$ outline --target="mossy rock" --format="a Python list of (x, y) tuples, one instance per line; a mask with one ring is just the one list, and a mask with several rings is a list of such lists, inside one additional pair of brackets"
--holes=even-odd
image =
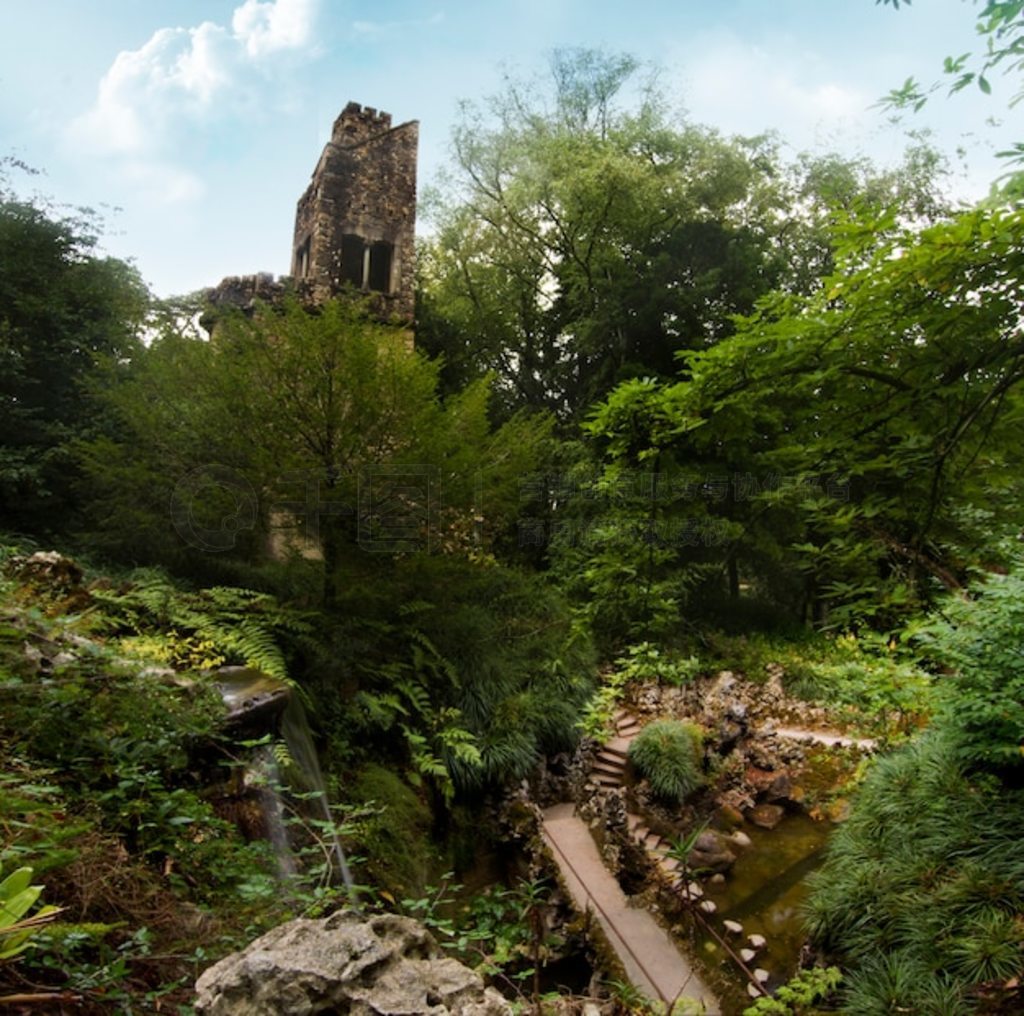
[(349, 799), (358, 804), (375, 804), (381, 811), (364, 821), (360, 836), (359, 853), (363, 854), (365, 875), (370, 881), (395, 894), (418, 896), (430, 881), (436, 865), (437, 850), (431, 840), (432, 815), (428, 804), (394, 772), (382, 766), (371, 763), (360, 768), (349, 786)]

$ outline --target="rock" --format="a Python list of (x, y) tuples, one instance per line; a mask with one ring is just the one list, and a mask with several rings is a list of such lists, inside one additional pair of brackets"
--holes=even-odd
[(781, 806), (772, 804), (759, 804), (747, 812), (746, 818), (755, 825), (768, 830), (774, 829), (780, 822), (784, 814), (784, 810)]
[(755, 959), (757, 954), (755, 950), (748, 948), (742, 948), (739, 954), (744, 963), (749, 963)]
[(743, 823), (743, 815), (740, 809), (729, 803), (724, 803), (719, 807), (717, 817), (722, 824), (729, 826), (735, 826)]
[(828, 818), (834, 823), (841, 823), (847, 820), (850, 812), (850, 801), (844, 798), (839, 798), (829, 804), (827, 810)]
[(759, 950), (764, 949), (767, 943), (765, 937), (759, 934), (750, 934), (747, 939), (749, 946), (755, 950)]
[(746, 724), (748, 717), (748, 707), (743, 701), (732, 701), (727, 708), (727, 717), (739, 724)]
[(699, 903), (699, 908), (705, 913), (709, 915), (714, 914), (717, 910), (717, 906), (713, 901), (705, 899)]
[(719, 754), (727, 755), (734, 749), (745, 732), (744, 727), (730, 719), (725, 719), (719, 724), (716, 735)]
[(723, 885), (726, 881), (725, 875), (721, 873), (715, 873), (710, 877), (709, 882), (715, 885)]
[(763, 997), (763, 993), (754, 983), (747, 983), (747, 990), (748, 996), (755, 999)]
[(20, 581), (40, 585), (51, 586), (62, 591), (72, 591), (80, 587), (83, 579), (83, 571), (75, 561), (54, 551), (40, 551), (27, 556), (16, 556), (11, 558), (4, 569)]
[(462, 1014), (466, 1016), (509, 1016), (511, 1007), (473, 971), (443, 953), (431, 935), (414, 920), (396, 915), (383, 915), (364, 919), (349, 911), (339, 911), (324, 920), (296, 919), (278, 927), (203, 972), (196, 985), (196, 1012), (202, 1016), (312, 1016), (317, 1013), (342, 1012), (355, 1016)]
[(705, 830), (697, 838), (688, 858), (688, 862), (693, 868), (718, 872), (728, 870), (735, 862), (736, 856), (729, 848), (727, 838), (715, 830)]
[(735, 845), (746, 848), (752, 846), (752, 841), (749, 835), (741, 830), (735, 830), (730, 834), (729, 839)]
[(731, 920), (725, 920), (723, 924), (726, 931), (732, 934), (739, 935), (743, 934), (743, 926), (739, 922)]
[(793, 792), (793, 785), (788, 773), (779, 773), (772, 781), (766, 791), (766, 799), (770, 802), (775, 802), (791, 800)]
[(245, 727), (250, 726), (267, 729), (271, 726), (270, 721), (286, 708), (291, 691), (287, 684), (254, 668), (238, 666), (223, 666), (215, 672), (215, 682), (228, 711), (227, 720), (228, 724)]
[(756, 980), (761, 984), (766, 984), (770, 978), (770, 973), (762, 968), (756, 968), (753, 972)]

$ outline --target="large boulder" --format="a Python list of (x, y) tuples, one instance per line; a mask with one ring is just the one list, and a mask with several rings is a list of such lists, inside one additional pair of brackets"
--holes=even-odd
[(197, 983), (196, 1013), (206, 1016), (306, 1016), (337, 1012), (357, 1016), (439, 1016), (449, 1013), (471, 1016), (509, 1016), (512, 1007), (495, 991), (485, 987), (480, 977), (455, 959), (445, 956), (432, 936), (414, 920), (390, 914), (365, 918), (348, 911), (339, 911), (322, 920), (298, 919), (279, 926), (202, 973)]
[(732, 867), (736, 860), (736, 855), (730, 849), (729, 839), (716, 830), (708, 829), (701, 832), (695, 841), (688, 858), (689, 866), (698, 871), (723, 872)]

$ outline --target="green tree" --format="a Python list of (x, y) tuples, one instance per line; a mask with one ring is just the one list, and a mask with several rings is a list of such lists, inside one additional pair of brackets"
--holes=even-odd
[(72, 445), (76, 438), (96, 433), (99, 423), (89, 408), (82, 385), (95, 373), (98, 358), (126, 356), (134, 349), (147, 306), (147, 292), (132, 265), (97, 253), (99, 220), (87, 210), (62, 215), (37, 202), (16, 199), (0, 171), (0, 506), (0, 524), (27, 532), (67, 531), (74, 510)]
[[(337, 299), (310, 311), (296, 301), (260, 309), (252, 319), (236, 314), (219, 322), (210, 341), (173, 326), (127, 364), (116, 364), (95, 396), (119, 422), (118, 434), (83, 445), (96, 517), (115, 544), (124, 548), (126, 530), (138, 549), (225, 551), (232, 556), (255, 561), (265, 554), (265, 538), (287, 521), (298, 523), (296, 546), (304, 540), (322, 552), (326, 599), (336, 598), (335, 578), (344, 555), (379, 549), (410, 551), (425, 547), (464, 554), (487, 554), (515, 516), (519, 475), (529, 469), (550, 424), (541, 416), (514, 418), (495, 431), (488, 422), (488, 381), (483, 379), (442, 404), (436, 392), (439, 365), (410, 349), (407, 332), (378, 323), (353, 302)], [(404, 534), (396, 543), (383, 539), (375, 483), (393, 492)]]
[(770, 571), (804, 573), (808, 594), (830, 610), (829, 622), (841, 626), (865, 617), (892, 622), (942, 589), (961, 587), (972, 567), (992, 560), (992, 538), (1019, 528), (1018, 489), (1024, 348), (1020, 330), (1023, 216), (1021, 212), (975, 209), (919, 232), (877, 218), (851, 222), (841, 231), (838, 268), (811, 297), (777, 293), (739, 325), (736, 336), (686, 358), (687, 379), (670, 385), (622, 387), (595, 412), (591, 429), (606, 447), (611, 469), (619, 461), (650, 461), (669, 452), (702, 474), (724, 476), (727, 492), (719, 501), (693, 499), (680, 509), (690, 514), (710, 511), (738, 529), (717, 558), (724, 568), (729, 554), (742, 560), (748, 582), (763, 582)]
[(898, 201), (915, 216), (935, 213), (934, 164), (919, 151), (898, 174), (879, 174), (868, 165), (829, 157), (784, 164), (775, 138), (731, 139), (673, 116), (653, 86), (637, 83), (638, 63), (629, 57), (574, 50), (555, 53), (548, 87), (512, 82), (483, 108), (467, 105), (454, 135), (456, 165), (450, 187), (436, 207), (437, 234), (423, 251), (420, 317), (425, 348), (445, 354), (451, 380), (466, 379), (482, 369), (495, 372), (505, 406), (546, 406), (563, 417), (577, 419), (619, 380), (642, 375), (673, 377), (678, 348), (702, 349), (732, 333), (732, 316), (752, 310), (756, 299), (775, 287), (806, 291), (830, 265), (827, 223), (836, 205), (861, 200), (877, 205)]

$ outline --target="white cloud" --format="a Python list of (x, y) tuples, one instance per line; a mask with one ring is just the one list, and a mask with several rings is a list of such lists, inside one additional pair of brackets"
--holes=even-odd
[(232, 25), (235, 37), (243, 43), (249, 57), (258, 57), (281, 50), (304, 48), (311, 41), (316, 13), (316, 0), (246, 0), (233, 12)]
[(128, 181), (166, 182), (170, 200), (193, 200), (201, 191), (192, 175), (177, 166), (182, 149), (187, 151), (189, 135), (231, 115), (249, 102), (279, 55), (308, 48), (311, 44), (318, 0), (246, 0), (233, 11), (230, 28), (207, 20), (194, 28), (161, 28), (139, 49), (120, 52), (100, 81), (93, 106), (69, 125), (68, 138), (80, 151), (97, 156), (114, 158)]

